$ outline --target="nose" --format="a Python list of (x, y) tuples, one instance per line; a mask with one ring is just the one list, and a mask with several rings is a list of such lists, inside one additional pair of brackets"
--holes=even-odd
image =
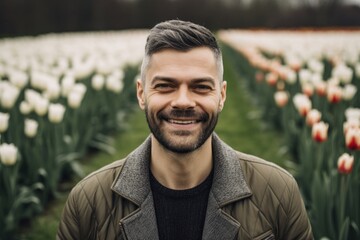
[(192, 108), (196, 105), (194, 100), (192, 97), (191, 91), (185, 86), (181, 86), (176, 92), (174, 98), (171, 103), (171, 107), (175, 108), (186, 109)]

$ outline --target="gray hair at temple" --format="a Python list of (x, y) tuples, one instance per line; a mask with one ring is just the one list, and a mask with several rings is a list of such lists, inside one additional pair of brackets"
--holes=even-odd
[(164, 49), (171, 49), (185, 52), (197, 47), (207, 47), (213, 52), (218, 68), (219, 77), (220, 83), (223, 79), (223, 67), (222, 54), (215, 37), (209, 29), (194, 23), (180, 20), (171, 20), (162, 22), (156, 25), (151, 29), (146, 41), (145, 50), (145, 54), (141, 68), (141, 78), (143, 83), (145, 83), (145, 77), (148, 66), (150, 65), (151, 55)]

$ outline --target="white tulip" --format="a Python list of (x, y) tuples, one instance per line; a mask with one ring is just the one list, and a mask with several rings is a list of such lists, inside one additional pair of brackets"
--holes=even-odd
[[(285, 70), (285, 74), (286, 78), (285, 81), (290, 84), (291, 84), (291, 85), (296, 83), (297, 78), (296, 73), (295, 71), (289, 68), (288, 68), (286, 69)], [(139, 79), (138, 77), (137, 79)]]
[(306, 83), (304, 82), (309, 82), (311, 80), (312, 74), (308, 69), (301, 69), (299, 72), (299, 79), (301, 84)]
[(31, 78), (30, 82), (32, 87), (36, 89), (43, 90), (45, 90), (47, 85), (48, 77), (48, 75), (42, 72), (38, 71), (33, 71), (30, 78)]
[(32, 109), (34, 108), (39, 98), (41, 98), (41, 97), (40, 93), (32, 89), (26, 89), (25, 92), (25, 100), (28, 102)]
[(15, 164), (17, 160), (17, 154), (18, 150), (16, 146), (15, 145), (11, 143), (11, 144), (4, 143), (0, 145), (0, 159), (3, 165), (10, 166)]
[(9, 117), (10, 117), (9, 113), (4, 113), (0, 112), (0, 133), (2, 133), (6, 131), (7, 131), (9, 124)]
[(106, 82), (106, 86), (107, 90), (111, 91), (115, 93), (120, 93), (122, 91), (123, 87), (123, 83), (121, 79), (115, 76), (110, 75), (110, 76), (107, 77)]
[(55, 123), (60, 123), (63, 119), (65, 111), (65, 107), (63, 105), (59, 104), (50, 104), (49, 108), (48, 117), (50, 122)]
[(22, 101), (20, 104), (19, 108), (21, 113), (25, 115), (26, 115), (30, 114), (33, 110), (33, 106), (28, 102), (26, 101)]
[(34, 105), (34, 109), (36, 113), (40, 116), (44, 116), (47, 113), (49, 104), (49, 100), (45, 98), (41, 97), (39, 99), (38, 97), (36, 104)]
[(61, 92), (62, 96), (66, 97), (70, 93), (73, 88), (75, 84), (75, 78), (71, 75), (67, 75), (62, 79), (61, 84)]
[(71, 92), (76, 92), (82, 95), (85, 95), (87, 89), (85, 85), (81, 83), (77, 83), (73, 86), (73, 90), (72, 88)]
[(97, 74), (95, 75), (94, 75), (91, 81), (92, 88), (98, 91), (102, 89), (103, 89), (104, 83), (105, 83), (105, 79), (103, 75)]
[(61, 88), (59, 83), (57, 82), (59, 81), (53, 80), (55, 81), (50, 81), (47, 83), (47, 87), (45, 92), (44, 93), (44, 94), (48, 99), (53, 100), (58, 99), (60, 95), (61, 91)]
[(336, 86), (340, 85), (340, 81), (339, 78), (335, 77), (332, 77), (327, 80), (327, 85), (330, 86)]
[(312, 59), (308, 62), (309, 69), (313, 71), (315, 73), (320, 74), (322, 75), (324, 71), (324, 64), (318, 60)]
[(24, 132), (27, 137), (32, 138), (36, 136), (38, 128), (38, 122), (32, 119), (25, 119)]
[(316, 83), (323, 81), (322, 74), (316, 73), (315, 73), (311, 75), (311, 79), (310, 80), (313, 85), (316, 85)]
[(352, 79), (353, 74), (353, 70), (345, 65), (346, 64), (339, 64), (339, 65), (332, 69), (332, 76), (338, 78), (341, 82), (347, 84), (345, 83), (350, 83)]
[(6, 89), (3, 89), (3, 91), (1, 95), (1, 103), (4, 108), (9, 109), (13, 108), (17, 100), (20, 93), (20, 90), (16, 87), (10, 84), (8, 85), (7, 85)]
[(112, 70), (112, 66), (107, 62), (109, 61), (100, 60), (96, 62), (96, 72), (100, 74), (105, 75), (110, 74), (111, 70)]
[(113, 71), (111, 75), (116, 77), (120, 79), (123, 79), (125, 74), (124, 75), (124, 71), (119, 69), (118, 69), (114, 71)]
[(10, 82), (17, 87), (21, 89), (22, 89), (28, 84), (29, 78), (27, 74), (23, 72), (19, 71), (13, 71), (10, 73), (9, 80)]
[(78, 81), (79, 80), (83, 79), (87, 77), (93, 72), (94, 72), (95, 68), (95, 60), (92, 58), (88, 58), (90, 59), (86, 59), (86, 61), (75, 65), (74, 70), (75, 77)]
[(352, 100), (354, 97), (357, 91), (357, 87), (351, 84), (346, 84), (342, 90), (343, 90), (343, 91), (342, 95), (343, 99), (348, 100)]
[(349, 108), (345, 110), (345, 115), (347, 120), (349, 121), (351, 119), (355, 119), (360, 120), (360, 108)]
[(79, 108), (79, 106), (80, 106), (83, 99), (83, 94), (80, 93), (75, 91), (71, 91), (67, 98), (68, 105), (72, 108), (75, 109)]

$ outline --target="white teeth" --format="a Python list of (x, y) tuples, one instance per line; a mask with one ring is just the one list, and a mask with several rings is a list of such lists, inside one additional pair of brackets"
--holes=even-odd
[(189, 120), (184, 121), (186, 120), (182, 121), (183, 120), (169, 120), (170, 123), (177, 124), (181, 124), (183, 125), (196, 123), (196, 121), (192, 120), (191, 121)]

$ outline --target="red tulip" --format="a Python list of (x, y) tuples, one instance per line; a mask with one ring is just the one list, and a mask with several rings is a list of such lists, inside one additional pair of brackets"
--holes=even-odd
[(267, 74), (266, 77), (266, 82), (271, 86), (273, 86), (277, 83), (278, 79), (278, 75), (276, 73), (272, 72), (271, 72)]
[(320, 96), (326, 96), (327, 92), (326, 87), (327, 89), (327, 85), (326, 82), (322, 81), (318, 82), (315, 85), (316, 93)]
[(359, 120), (355, 118), (349, 118), (345, 123), (344, 121), (343, 128), (344, 134), (346, 135), (349, 129), (354, 128), (359, 128), (360, 130), (360, 120)]
[(322, 116), (321, 112), (315, 109), (310, 110), (306, 117), (306, 121), (307, 125), (312, 126), (316, 123), (318, 123), (321, 119), (321, 114)]
[(338, 160), (338, 172), (342, 174), (347, 174), (351, 173), (353, 168), (354, 162), (354, 157), (349, 155), (348, 153), (345, 153), (341, 155)]
[(327, 97), (329, 102), (333, 103), (337, 103), (341, 101), (342, 97), (342, 88), (336, 85), (329, 85), (327, 91)]
[(294, 96), (293, 101), (296, 108), (300, 114), (300, 115), (304, 116), (308, 115), (307, 114), (310, 110), (312, 106), (311, 100), (305, 95), (303, 94), (299, 94), (299, 93)]
[(350, 128), (346, 130), (345, 137), (346, 146), (351, 150), (360, 150), (360, 128)]
[(275, 101), (277, 105), (277, 106), (282, 107), (283, 107), (287, 104), (289, 96), (289, 94), (287, 92), (283, 91), (277, 91), (274, 95)]
[(302, 86), (302, 92), (309, 97), (311, 97), (314, 93), (314, 88), (313, 84), (312, 84), (308, 82), (307, 83), (303, 83)]
[(322, 121), (321, 122), (315, 123), (312, 128), (312, 137), (315, 141), (319, 142), (323, 142), (327, 140), (328, 134), (328, 127), (330, 126)]

